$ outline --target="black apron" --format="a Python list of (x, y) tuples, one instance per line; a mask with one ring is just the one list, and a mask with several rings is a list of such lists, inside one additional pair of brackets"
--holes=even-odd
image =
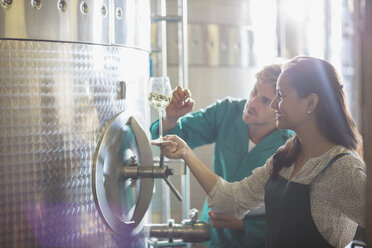
[(311, 215), (310, 197), (311, 183), (323, 172), (339, 158), (350, 153), (340, 153), (330, 160), (321, 172), (307, 185), (290, 181), (278, 175), (275, 179), (271, 178), (268, 181), (265, 186), (265, 203), (266, 211), (267, 233), (267, 238), (266, 247), (287, 248), (314, 248), (333, 247), (319, 233)]

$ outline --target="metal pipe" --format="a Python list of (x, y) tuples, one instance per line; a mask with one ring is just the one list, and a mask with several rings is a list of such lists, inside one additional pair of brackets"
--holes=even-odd
[(161, 167), (155, 166), (151, 167), (131, 166), (124, 166), (121, 170), (121, 177), (124, 179), (130, 178), (134, 179), (141, 178), (166, 178), (170, 175), (174, 175), (174, 170), (170, 168), (166, 167)]
[(161, 238), (166, 238), (171, 241), (174, 239), (181, 239), (185, 242), (202, 242), (206, 241), (210, 239), (210, 226), (204, 222), (199, 221), (194, 224), (190, 222), (182, 224), (174, 224), (171, 222), (168, 224), (150, 224), (145, 226), (150, 228), (150, 237)]

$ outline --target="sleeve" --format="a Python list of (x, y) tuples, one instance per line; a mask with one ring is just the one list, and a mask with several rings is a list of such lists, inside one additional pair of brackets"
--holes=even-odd
[(208, 195), (208, 206), (216, 212), (218, 211), (234, 215), (239, 219), (243, 219), (246, 213), (256, 209), (264, 204), (265, 185), (269, 178), (272, 167), (272, 156), (266, 162), (266, 164), (253, 170), (252, 175), (238, 182), (234, 182), (230, 183), (221, 178), (219, 180)]
[(337, 167), (334, 168), (338, 171), (332, 175), (335, 175), (334, 182), (333, 187), (334, 191), (332, 195), (334, 198), (333, 200), (335, 205), (350, 219), (355, 222), (364, 227), (366, 223), (366, 182), (367, 180), (366, 167), (362, 160), (357, 157), (353, 156), (346, 156), (339, 160), (341, 160)]
[[(173, 134), (177, 135), (185, 141), (192, 149), (201, 145), (213, 143), (216, 139), (217, 134), (220, 127), (226, 116), (225, 115), (228, 111), (229, 106), (232, 100), (229, 99), (223, 99), (225, 100), (220, 100), (204, 109), (198, 111), (191, 114), (186, 115), (180, 119), (175, 127), (165, 134)], [(159, 128), (159, 121), (157, 120), (150, 126), (150, 130), (152, 139), (158, 138), (159, 134), (158, 130)]]

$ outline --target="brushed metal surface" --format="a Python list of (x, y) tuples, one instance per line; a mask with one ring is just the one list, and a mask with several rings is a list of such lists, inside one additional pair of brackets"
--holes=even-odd
[[(235, 0), (188, 0), (188, 65), (192, 67), (194, 66), (213, 67), (242, 67), (242, 69), (260, 66), (278, 54), (277, 48), (276, 23), (276, 0), (257, 1)], [(167, 51), (168, 65), (175, 66), (178, 62), (178, 45), (177, 34), (178, 30), (177, 23), (167, 23)], [(177, 1), (167, 1), (167, 15), (177, 14)], [(151, 37), (154, 41), (158, 37)], [(266, 8), (269, 4), (270, 8)]]
[[(233, 26), (210, 24), (190, 23), (188, 26), (188, 33), (189, 39), (188, 46), (189, 66), (203, 66), (236, 67), (250, 67), (254, 66), (256, 61), (255, 56), (254, 44), (256, 37), (253, 29), (249, 26)], [(177, 27), (175, 24), (168, 24), (168, 65), (174, 65), (178, 63), (178, 54), (176, 53), (178, 45), (177, 35), (176, 37)]]
[(115, 0), (116, 1), (104, 0), (39, 0), (40, 5), (35, 5), (34, 1), (28, 0), (14, 0), (9, 8), (0, 4), (0, 39), (15, 39), (38, 40), (93, 43), (95, 44), (118, 45), (140, 48), (149, 51), (150, 47), (150, 17), (149, 2), (145, 1)]
[[(137, 47), (149, 51), (150, 49), (150, 6), (149, 1), (118, 0), (114, 0), (114, 5), (113, 9), (115, 18), (113, 18), (115, 30), (114, 31), (114, 37), (112, 43), (116, 45), (121, 45), (133, 47)], [(122, 17), (120, 19), (120, 12)]]
[[(121, 111), (131, 110), (134, 116), (145, 130), (148, 130), (150, 107), (146, 100), (147, 82), (149, 75), (149, 55), (146, 51), (122, 47), (52, 42), (10, 40), (0, 40), (0, 203), (0, 247), (144, 247), (144, 234), (141, 233), (129, 239), (120, 238), (105, 226), (95, 206), (91, 185), (93, 158), (99, 138), (106, 123)], [(123, 82), (125, 82), (125, 95), (123, 95)]]
[[(201, 23), (208, 24), (212, 23), (220, 25), (252, 25), (252, 11), (256, 11), (251, 7), (254, 1), (248, 0), (188, 0), (188, 18), (191, 23)], [(177, 14), (177, 1), (167, 1), (167, 13), (173, 14)], [(156, 6), (151, 6), (152, 8), (156, 8)]]

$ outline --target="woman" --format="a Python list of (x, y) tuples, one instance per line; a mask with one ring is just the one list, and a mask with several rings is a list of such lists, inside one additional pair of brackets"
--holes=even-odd
[[(166, 109), (163, 121), (163, 133), (178, 135), (186, 142), (191, 149), (213, 143), (215, 144), (213, 156), (213, 171), (220, 177), (229, 182), (239, 181), (252, 174), (253, 169), (263, 165), (267, 159), (273, 155), (280, 146), (284, 145), (287, 139), (293, 135), (292, 131), (276, 128), (275, 112), (270, 105), (276, 94), (276, 82), (281, 70), (281, 63), (273, 63), (265, 66), (255, 74), (256, 81), (248, 99), (239, 99), (228, 97), (221, 99), (203, 109), (190, 113), (194, 106), (194, 102), (188, 89), (177, 88), (173, 91), (172, 100)], [(205, 243), (208, 248), (238, 248), (242, 247), (249, 248), (265, 247), (266, 233), (266, 218), (262, 210), (253, 211), (242, 219), (238, 219), (233, 215), (222, 214), (210, 216), (206, 200), (199, 220), (212, 224), (214, 228), (210, 228), (210, 239)], [(159, 137), (159, 122), (155, 120), (150, 129), (153, 140)]]
[(208, 194), (208, 204), (212, 209), (234, 215), (241, 218), (249, 211), (254, 209), (265, 203), (267, 223), (267, 247), (345, 247), (353, 238), (357, 225), (365, 226), (365, 195), (366, 169), (362, 157), (362, 141), (346, 107), (344, 93), (335, 69), (326, 61), (310, 57), (301, 56), (294, 58), (285, 64), (278, 79), (276, 95), (271, 105), (276, 110), (276, 126), (281, 129), (291, 129), (297, 134), (267, 160), (265, 165), (254, 170), (252, 175), (237, 183), (228, 183), (207, 168), (184, 142), (176, 136), (167, 136), (161, 147), (162, 153), (169, 158), (183, 158), (196, 178)]

